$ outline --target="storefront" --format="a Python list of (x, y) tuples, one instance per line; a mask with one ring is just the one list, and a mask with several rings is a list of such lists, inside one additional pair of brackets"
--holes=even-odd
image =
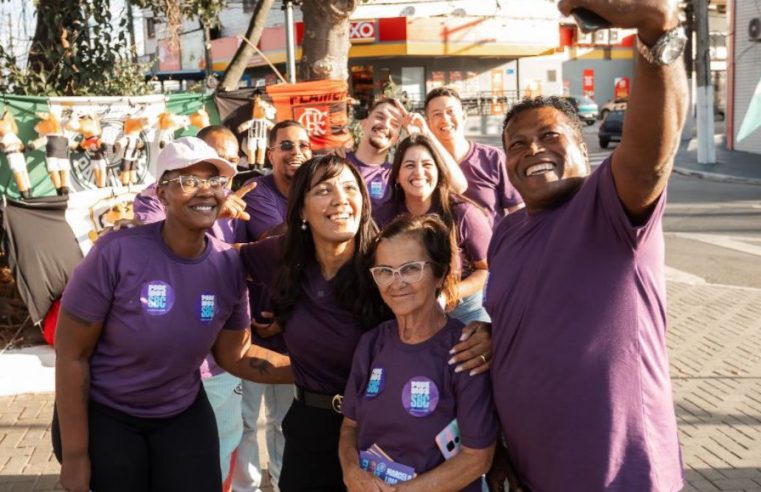
[(728, 2), (730, 27), (728, 79), (727, 88), (728, 109), (727, 114), (727, 141), (729, 149), (761, 154), (761, 14), (758, 8), (758, 2), (754, 0), (737, 0), (733, 2)]
[[(521, 19), (506, 17), (447, 16), (443, 17), (394, 17), (351, 21), (350, 33), (352, 45), (349, 53), (350, 89), (352, 96), (366, 106), (389, 80), (400, 87), (404, 95), (413, 106), (421, 106), (427, 91), (443, 85), (454, 85), (469, 103), (523, 95), (528, 91), (559, 92), (562, 88), (560, 59), (547, 71), (521, 73), (519, 59), (554, 52), (559, 43), (557, 19)], [(285, 35), (283, 26), (266, 28), (259, 45), (260, 50), (281, 70), (285, 67)], [(212, 41), (212, 58), (214, 71), (224, 70), (241, 41), (237, 38), (229, 37)], [(254, 84), (264, 85), (276, 77), (261, 56), (255, 56), (248, 66)], [(303, 37), (303, 23), (296, 23), (297, 60), (301, 55), (301, 41)]]

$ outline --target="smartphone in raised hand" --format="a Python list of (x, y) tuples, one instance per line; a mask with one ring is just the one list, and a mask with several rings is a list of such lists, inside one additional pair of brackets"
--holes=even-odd
[(589, 33), (601, 29), (609, 28), (611, 25), (609, 21), (589, 10), (581, 8), (571, 10), (571, 12), (582, 32)]

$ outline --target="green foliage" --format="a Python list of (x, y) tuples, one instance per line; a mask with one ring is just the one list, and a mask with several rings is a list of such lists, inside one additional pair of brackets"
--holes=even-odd
[(31, 48), (27, 67), (21, 67), (13, 55), (0, 46), (0, 92), (22, 95), (73, 96), (139, 95), (149, 93), (152, 87), (144, 80), (148, 66), (133, 63), (128, 33), (126, 16), (114, 25), (111, 18), (109, 0), (73, 0), (61, 1), (37, 1), (37, 28)]

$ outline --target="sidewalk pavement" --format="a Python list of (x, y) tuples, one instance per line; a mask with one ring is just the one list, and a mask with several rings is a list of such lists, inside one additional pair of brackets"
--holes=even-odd
[(744, 184), (761, 185), (761, 155), (727, 149), (725, 135), (715, 135), (716, 155), (716, 164), (699, 164), (697, 157), (697, 139), (693, 138), (687, 141), (683, 141), (675, 160), (675, 167), (674, 172), (678, 174), (697, 177), (709, 180)]
[[(761, 290), (692, 282), (690, 277), (672, 277), (668, 283), (670, 331), (668, 337), (670, 352), (674, 398), (685, 467), (685, 492), (745, 491), (761, 492)], [(0, 397), (0, 492), (21, 492), (61, 490), (55, 487), (59, 467), (52, 454), (50, 442), (50, 421), (54, 397), (50, 392)]]

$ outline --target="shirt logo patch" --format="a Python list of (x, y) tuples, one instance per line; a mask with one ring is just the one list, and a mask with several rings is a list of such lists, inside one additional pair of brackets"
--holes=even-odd
[(385, 189), (384, 183), (381, 181), (371, 181), (370, 186), (369, 193), (371, 198), (377, 199), (381, 199), (384, 195)]
[(155, 280), (144, 284), (141, 290), (140, 301), (145, 313), (154, 316), (161, 316), (167, 314), (172, 308), (174, 303), (175, 297), (173, 289), (168, 283), (159, 280)]
[(366, 389), (365, 398), (370, 399), (374, 398), (380, 394), (383, 391), (385, 383), (384, 368), (373, 368), (371, 372), (369, 381)]
[(406, 411), (411, 415), (417, 417), (424, 417), (429, 415), (434, 412), (437, 407), (439, 400), (439, 391), (436, 385), (431, 379), (422, 376), (418, 376), (410, 379), (405, 385), (402, 392), (402, 404)]
[(203, 322), (208, 322), (213, 320), (215, 313), (215, 295), (211, 294), (202, 294), (200, 301), (200, 314), (199, 319)]

